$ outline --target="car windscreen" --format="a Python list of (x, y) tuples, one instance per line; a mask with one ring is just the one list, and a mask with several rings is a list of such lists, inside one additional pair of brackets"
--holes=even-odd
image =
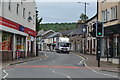
[(69, 47), (70, 44), (68, 43), (60, 43), (58, 44), (62, 47)]

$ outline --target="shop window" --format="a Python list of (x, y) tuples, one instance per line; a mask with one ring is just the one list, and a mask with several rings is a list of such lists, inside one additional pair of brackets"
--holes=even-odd
[(12, 34), (4, 32), (2, 34), (2, 50), (12, 50)]
[(119, 35), (117, 42), (118, 40), (117, 45), (117, 56), (120, 57), (120, 37)]
[(25, 49), (25, 38), (21, 36), (17, 36), (16, 43), (16, 50), (19, 51), (24, 51)]

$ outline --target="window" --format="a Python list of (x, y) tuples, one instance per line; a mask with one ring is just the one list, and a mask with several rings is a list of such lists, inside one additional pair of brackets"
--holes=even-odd
[(117, 6), (113, 7), (111, 9), (111, 19), (114, 20), (112, 19), (117, 19)]
[(109, 21), (111, 18), (110, 13), (111, 15), (111, 10), (109, 8), (107, 11), (107, 20)]
[(19, 11), (19, 4), (17, 4), (17, 10), (16, 12), (18, 15)]
[(21, 4), (23, 4), (23, 0), (21, 0)]
[(0, 0), (0, 5), (2, 5), (2, 0)]
[(29, 18), (31, 13), (29, 11), (29, 16), (28, 16)]
[(102, 11), (102, 21), (105, 22), (107, 21), (107, 10), (103, 10), (105, 11)]
[(95, 50), (96, 46), (96, 41), (97, 40), (93, 39), (93, 47)]
[(23, 17), (25, 20), (25, 8), (23, 8)]
[(33, 24), (35, 24), (35, 15), (33, 15)]
[(8, 7), (10, 11), (11, 9), (11, 0), (9, 0), (9, 7)]
[(106, 2), (106, 0), (102, 0), (102, 3)]

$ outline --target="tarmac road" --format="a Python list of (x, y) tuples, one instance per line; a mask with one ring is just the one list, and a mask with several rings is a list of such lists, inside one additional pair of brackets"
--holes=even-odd
[(47, 55), (47, 58), (37, 60), (29, 62), (22, 63), (14, 65), (9, 66), (4, 68), (3, 71), (3, 78), (7, 78), (9, 80), (9, 79), (11, 80), (15, 79), (14, 80), (22, 79), (21, 80), (29, 78), (28, 80), (35, 78), (39, 80), (47, 79), (52, 80), (58, 78), (56, 79), (60, 79), (64, 80), (64, 79), (68, 80), (72, 80), (76, 79), (81, 80), (79, 79), (84, 80), (84, 79), (87, 80), (91, 80), (89, 79), (94, 80), (92, 79), (97, 80), (119, 80), (115, 78), (117, 78), (117, 74), (107, 73), (97, 72), (99, 71), (94, 70), (94, 68), (90, 68), (86, 66), (85, 67), (84, 60), (84, 59), (76, 55), (71, 53), (69, 54), (60, 53), (50, 52), (44, 52), (45, 55)]

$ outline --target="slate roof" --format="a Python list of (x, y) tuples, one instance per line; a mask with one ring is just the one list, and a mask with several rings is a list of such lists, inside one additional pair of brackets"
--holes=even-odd
[(55, 32), (57, 33), (54, 33), (47, 37), (48, 38), (58, 37), (62, 34), (59, 32)]

